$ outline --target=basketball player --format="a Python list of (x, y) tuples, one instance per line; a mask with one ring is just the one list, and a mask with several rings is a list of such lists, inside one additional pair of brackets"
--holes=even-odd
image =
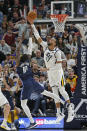
[[(56, 39), (52, 38), (50, 39), (48, 43), (43, 41), (40, 36), (36, 28), (35, 29), (34, 20), (30, 18), (28, 20), (30, 23), (33, 30), (34, 35), (36, 38), (39, 44), (42, 45), (44, 52), (44, 59), (46, 66), (46, 68), (49, 68), (48, 72), (47, 70), (48, 74), (49, 83), (52, 88), (53, 93), (57, 95), (58, 96), (59, 96), (58, 93), (59, 91), (60, 93), (64, 98), (67, 104), (68, 110), (68, 115), (67, 122), (71, 122), (74, 118), (74, 111), (68, 95), (66, 91), (65, 92), (64, 83), (64, 76), (62, 66), (62, 54), (61, 50), (58, 50), (60, 49), (56, 47)], [(57, 122), (61, 121), (65, 116), (62, 112), (61, 114), (60, 107), (60, 101), (58, 102), (55, 100), (57, 110), (57, 114), (58, 118)]]
[[(21, 80), (22, 80), (23, 86), (21, 93), (21, 105), (24, 111), (30, 120), (30, 124), (29, 129), (34, 127), (38, 125), (34, 122), (34, 121), (32, 117), (29, 109), (27, 105), (28, 98), (29, 100), (32, 96), (33, 95), (38, 96), (38, 94), (42, 94), (46, 96), (50, 97), (56, 100), (56, 102), (58, 102), (60, 98), (56, 95), (53, 93), (46, 91), (43, 86), (42, 86), (34, 80), (31, 67), (30, 65), (29, 58), (27, 54), (24, 54), (24, 55), (20, 57), (20, 52), (21, 44), (21, 40), (17, 48), (16, 53), (17, 57), (16, 55), (17, 59), (16, 60), (17, 68), (17, 72)], [(60, 101), (63, 103), (63, 102), (61, 99)]]
[(0, 64), (0, 107), (4, 106), (4, 119), (0, 127), (6, 130), (12, 130), (8, 127), (7, 122), (8, 117), (10, 110), (10, 106), (8, 101), (4, 95), (3, 94), (1, 90), (1, 89), (4, 83), (5, 86), (5, 81), (2, 75), (2, 66)]
[[(9, 81), (9, 68), (6, 64), (3, 69), (4, 70), (3, 74), (4, 72), (4, 76), (6, 83), (5, 81), (6, 85), (5, 84), (4, 88), (2, 88), (2, 92), (8, 101), (10, 105), (11, 121), (12, 121), (11, 126), (11, 130), (16, 130), (16, 128), (14, 122), (14, 105), (12, 96), (10, 90), (7, 90), (6, 86), (9, 86), (9, 89), (11, 89), (11, 83), (10, 82), (12, 81)], [(5, 70), (5, 68), (6, 68), (6, 69)]]

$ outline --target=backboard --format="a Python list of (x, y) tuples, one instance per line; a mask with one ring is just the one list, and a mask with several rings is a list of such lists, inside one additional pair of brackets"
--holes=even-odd
[(74, 18), (74, 2), (72, 1), (52, 1), (51, 4), (51, 14), (68, 14), (69, 16), (69, 18)]

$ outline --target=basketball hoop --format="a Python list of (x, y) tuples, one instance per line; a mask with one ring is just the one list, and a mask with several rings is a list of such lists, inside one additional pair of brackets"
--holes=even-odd
[(67, 14), (53, 14), (50, 16), (52, 21), (54, 24), (55, 28), (55, 32), (64, 32), (64, 28), (66, 20), (67, 20), (68, 16)]

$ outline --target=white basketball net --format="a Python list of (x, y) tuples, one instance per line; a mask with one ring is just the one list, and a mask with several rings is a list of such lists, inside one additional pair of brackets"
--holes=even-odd
[(55, 27), (55, 32), (64, 32), (64, 28), (65, 24), (66, 21), (68, 16), (66, 15), (51, 15), (51, 19)]

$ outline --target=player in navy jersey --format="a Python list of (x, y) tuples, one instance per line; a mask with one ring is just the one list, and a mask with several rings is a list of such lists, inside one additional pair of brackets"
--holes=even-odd
[[(21, 93), (21, 105), (28, 118), (30, 119), (30, 124), (29, 128), (32, 128), (36, 126), (37, 125), (34, 121), (32, 117), (29, 109), (27, 105), (28, 98), (29, 100), (32, 96), (33, 95), (35, 94), (35, 96), (38, 96), (38, 94), (42, 94), (46, 96), (50, 97), (54, 99), (58, 102), (59, 100), (62, 104), (63, 102), (58, 96), (53, 93), (46, 91), (43, 86), (42, 86), (34, 80), (31, 67), (30, 66), (29, 58), (27, 54), (24, 54), (24, 55), (20, 57), (20, 50), (22, 41), (20, 40), (19, 44), (16, 51), (16, 58), (17, 56), (16, 62), (17, 68), (17, 72), (21, 80), (22, 80), (23, 86)], [(28, 47), (28, 51), (30, 52), (31, 48), (29, 48), (30, 47), (32, 46), (30, 46)], [(29, 42), (30, 40), (32, 38), (29, 38)]]

